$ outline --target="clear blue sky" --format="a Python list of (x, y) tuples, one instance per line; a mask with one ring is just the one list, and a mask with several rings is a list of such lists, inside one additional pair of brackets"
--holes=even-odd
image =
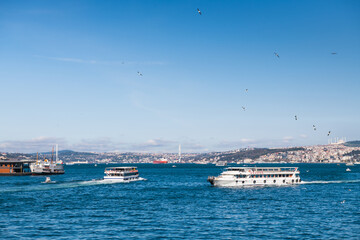
[[(131, 151), (176, 152), (178, 144), (182, 144), (183, 152), (226, 150), (245, 147), (271, 147), (327, 144), (329, 129), (332, 137), (345, 137), (349, 140), (360, 140), (360, 1), (208, 1), (45, 1), (30, 1), (2, 0), (0, 6), (0, 151), (16, 151), (31, 152), (47, 150), (52, 143), (60, 143), (60, 149), (67, 148), (86, 151)], [(197, 13), (197, 7), (202, 11), (202, 16)]]

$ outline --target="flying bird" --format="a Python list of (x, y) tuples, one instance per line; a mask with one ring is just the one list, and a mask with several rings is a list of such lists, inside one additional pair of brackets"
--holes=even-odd
[(295, 115), (295, 120), (299, 120), (297, 118), (297, 115)]
[(243, 106), (242, 107), (242, 108), (245, 112), (246, 108)]
[(329, 131), (327, 135), (328, 137), (330, 135), (331, 131)]
[(279, 58), (280, 58), (279, 54), (276, 52), (274, 52), (274, 55), (278, 57)]
[(197, 8), (198, 13), (201, 15), (202, 15), (201, 10), (200, 12), (199, 8)]
[(343, 204), (345, 203), (345, 200), (344, 200), (340, 203)]
[(316, 131), (316, 128), (314, 124), (313, 127), (314, 131)]
[(335, 52), (330, 53), (333, 55), (334, 55), (338, 54)]
[(246, 92), (248, 92), (248, 89), (246, 89)]
[(143, 76), (143, 74), (138, 71), (139, 72), (137, 72), (139, 76)]

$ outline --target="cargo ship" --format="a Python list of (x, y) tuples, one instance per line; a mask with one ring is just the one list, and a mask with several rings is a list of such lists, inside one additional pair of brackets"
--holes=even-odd
[(157, 160), (153, 161), (153, 164), (166, 164), (169, 162), (165, 159), (159, 159), (161, 160)]

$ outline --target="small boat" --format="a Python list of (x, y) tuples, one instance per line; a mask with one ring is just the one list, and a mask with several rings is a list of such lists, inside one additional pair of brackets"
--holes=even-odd
[(109, 180), (121, 182), (125, 182), (140, 181), (146, 180), (146, 179), (139, 177), (139, 173), (138, 172), (137, 167), (108, 167), (110, 168), (105, 168), (105, 173), (104, 180)]
[(41, 183), (55, 183), (55, 181), (53, 181), (49, 178), (51, 177), (46, 177), (45, 181)]
[(176, 168), (176, 165), (172, 165), (173, 168)]
[(97, 165), (98, 164), (93, 165), (96, 167)]
[(349, 168), (347, 168), (346, 171), (349, 172), (352, 170)]
[(225, 161), (220, 161), (215, 164), (217, 166), (226, 166), (227, 164), (227, 162)]

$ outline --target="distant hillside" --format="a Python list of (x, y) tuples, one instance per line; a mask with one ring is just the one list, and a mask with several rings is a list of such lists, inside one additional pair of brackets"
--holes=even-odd
[[(75, 151), (69, 150), (62, 150), (57, 152), (60, 154), (64, 154), (75, 153)], [(52, 154), (51, 150), (50, 152), (41, 152), (38, 154), (49, 155), (47, 154)], [(36, 155), (38, 153), (32, 153), (32, 155)]]
[(344, 143), (345, 146), (350, 147), (360, 147), (360, 141), (356, 140), (357, 141), (351, 141)]
[(360, 159), (360, 150), (354, 150), (349, 153), (343, 155), (346, 156), (351, 156), (353, 159), (353, 161), (359, 161)]
[(252, 150), (236, 152), (223, 152), (211, 153), (201, 154), (195, 157), (195, 160), (200, 160), (206, 158), (208, 158), (207, 159), (215, 157), (219, 159), (216, 161), (226, 161), (226, 162), (243, 160), (244, 159), (248, 158), (252, 159), (256, 159), (264, 155), (274, 153), (283, 153), (291, 151), (300, 151), (305, 149), (301, 147), (297, 147), (299, 148), (276, 149), (261, 148), (257, 148)]

